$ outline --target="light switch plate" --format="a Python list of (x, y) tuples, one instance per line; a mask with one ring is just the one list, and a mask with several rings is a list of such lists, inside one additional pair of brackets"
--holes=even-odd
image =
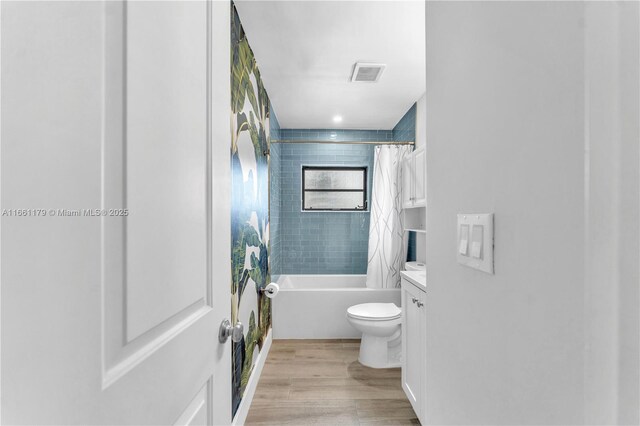
[[(493, 253), (494, 243), (493, 239), (494, 235), (493, 229), (494, 221), (494, 216), (492, 212), (488, 214), (458, 214), (457, 227), (457, 242), (456, 247), (458, 248), (457, 259), (458, 263), (490, 274), (494, 274)], [(471, 249), (462, 254), (460, 248), (462, 244), (468, 245)]]

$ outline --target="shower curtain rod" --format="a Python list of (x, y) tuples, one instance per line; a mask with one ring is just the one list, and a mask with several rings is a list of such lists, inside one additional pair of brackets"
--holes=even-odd
[(276, 139), (270, 141), (270, 143), (316, 143), (347, 144), (363, 144), (386, 145), (413, 145), (416, 143), (412, 141), (404, 141), (400, 142), (396, 141), (347, 141), (325, 140), (274, 140)]

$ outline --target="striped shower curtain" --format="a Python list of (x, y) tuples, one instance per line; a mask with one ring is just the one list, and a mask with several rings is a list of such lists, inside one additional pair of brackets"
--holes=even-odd
[(403, 268), (406, 257), (407, 245), (407, 237), (403, 231), (402, 196), (401, 190), (402, 180), (402, 165), (405, 158), (412, 150), (411, 146), (401, 145), (376, 146), (375, 152), (370, 220), (367, 277), (367, 288), (393, 288), (400, 287), (400, 272)]

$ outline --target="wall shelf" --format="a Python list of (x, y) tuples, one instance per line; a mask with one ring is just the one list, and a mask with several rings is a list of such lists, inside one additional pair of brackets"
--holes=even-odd
[(425, 233), (426, 235), (426, 231), (427, 230), (423, 229), (405, 228), (404, 231), (407, 232), (411, 231), (412, 232)]
[(404, 227), (405, 231), (426, 232), (426, 207), (417, 207), (415, 208), (404, 209)]

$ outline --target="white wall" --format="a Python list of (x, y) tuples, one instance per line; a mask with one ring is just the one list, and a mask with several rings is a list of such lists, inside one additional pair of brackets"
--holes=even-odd
[(416, 102), (416, 119), (415, 142), (415, 148), (416, 150), (426, 146), (426, 121), (427, 117), (425, 112), (426, 108), (427, 96), (425, 92)]
[[(415, 149), (419, 149), (426, 146), (426, 92), (416, 102), (416, 118), (415, 141)], [(426, 262), (426, 233), (416, 233), (416, 260), (420, 262)]]
[(618, 14), (619, 71), (620, 85), (617, 92), (620, 111), (618, 115), (620, 130), (617, 146), (619, 147), (618, 166), (619, 180), (617, 184), (620, 196), (619, 201), (618, 222), (619, 238), (617, 244), (619, 256), (618, 263), (620, 273), (618, 283), (618, 329), (619, 365), (617, 389), (617, 420), (619, 424), (640, 424), (640, 262), (640, 225), (640, 174), (638, 164), (640, 156), (640, 125), (637, 120), (640, 115), (640, 23), (640, 4), (630, 2), (619, 5)]
[[(604, 96), (607, 77), (589, 70), (607, 59), (585, 56), (585, 50), (598, 53), (592, 34), (604, 21), (585, 27), (585, 5), (577, 2), (426, 2), (427, 71), (427, 281), (429, 285), (427, 304), (427, 378), (426, 413), (429, 424), (579, 424), (596, 419), (587, 409), (587, 404), (602, 404), (598, 396), (611, 395), (612, 416), (633, 420), (632, 411), (637, 411), (637, 339), (626, 339), (637, 334), (638, 216), (637, 59), (620, 54), (615, 59), (633, 66), (620, 72), (622, 84), (615, 93), (629, 93), (619, 103), (628, 113), (627, 127), (614, 134), (614, 149), (606, 143), (612, 139), (591, 137), (591, 151), (585, 150), (591, 123), (599, 123), (605, 110), (587, 109), (592, 101), (588, 87), (601, 85)], [(455, 263), (457, 212), (495, 212), (495, 275), (487, 275)], [(604, 221), (617, 232), (603, 237), (611, 248), (604, 273), (595, 281), (589, 277), (598, 247), (599, 224), (593, 218), (594, 210), (601, 212)], [(619, 14), (629, 20), (619, 35), (637, 55), (637, 5), (628, 5), (629, 11)], [(588, 299), (588, 285), (607, 296), (607, 307), (595, 325), (587, 321), (596, 301)], [(589, 180), (589, 164), (606, 177), (605, 182)], [(589, 370), (604, 367), (604, 377), (589, 381)], [(624, 368), (625, 378), (618, 381), (617, 367)], [(626, 237), (620, 237), (622, 224), (628, 225)], [(598, 387), (602, 382), (610, 386), (611, 392)], [(603, 350), (586, 348), (589, 341)], [(591, 325), (599, 332), (590, 338)], [(619, 206), (608, 210), (611, 202)]]
[(638, 3), (617, 3), (595, 2), (585, 5), (585, 92), (587, 96), (585, 107), (585, 200), (585, 237), (587, 243), (585, 253), (585, 420), (592, 424), (640, 424), (639, 389), (639, 320), (638, 211), (639, 110), (639, 88), (638, 65), (640, 60), (638, 23), (640, 10)]

